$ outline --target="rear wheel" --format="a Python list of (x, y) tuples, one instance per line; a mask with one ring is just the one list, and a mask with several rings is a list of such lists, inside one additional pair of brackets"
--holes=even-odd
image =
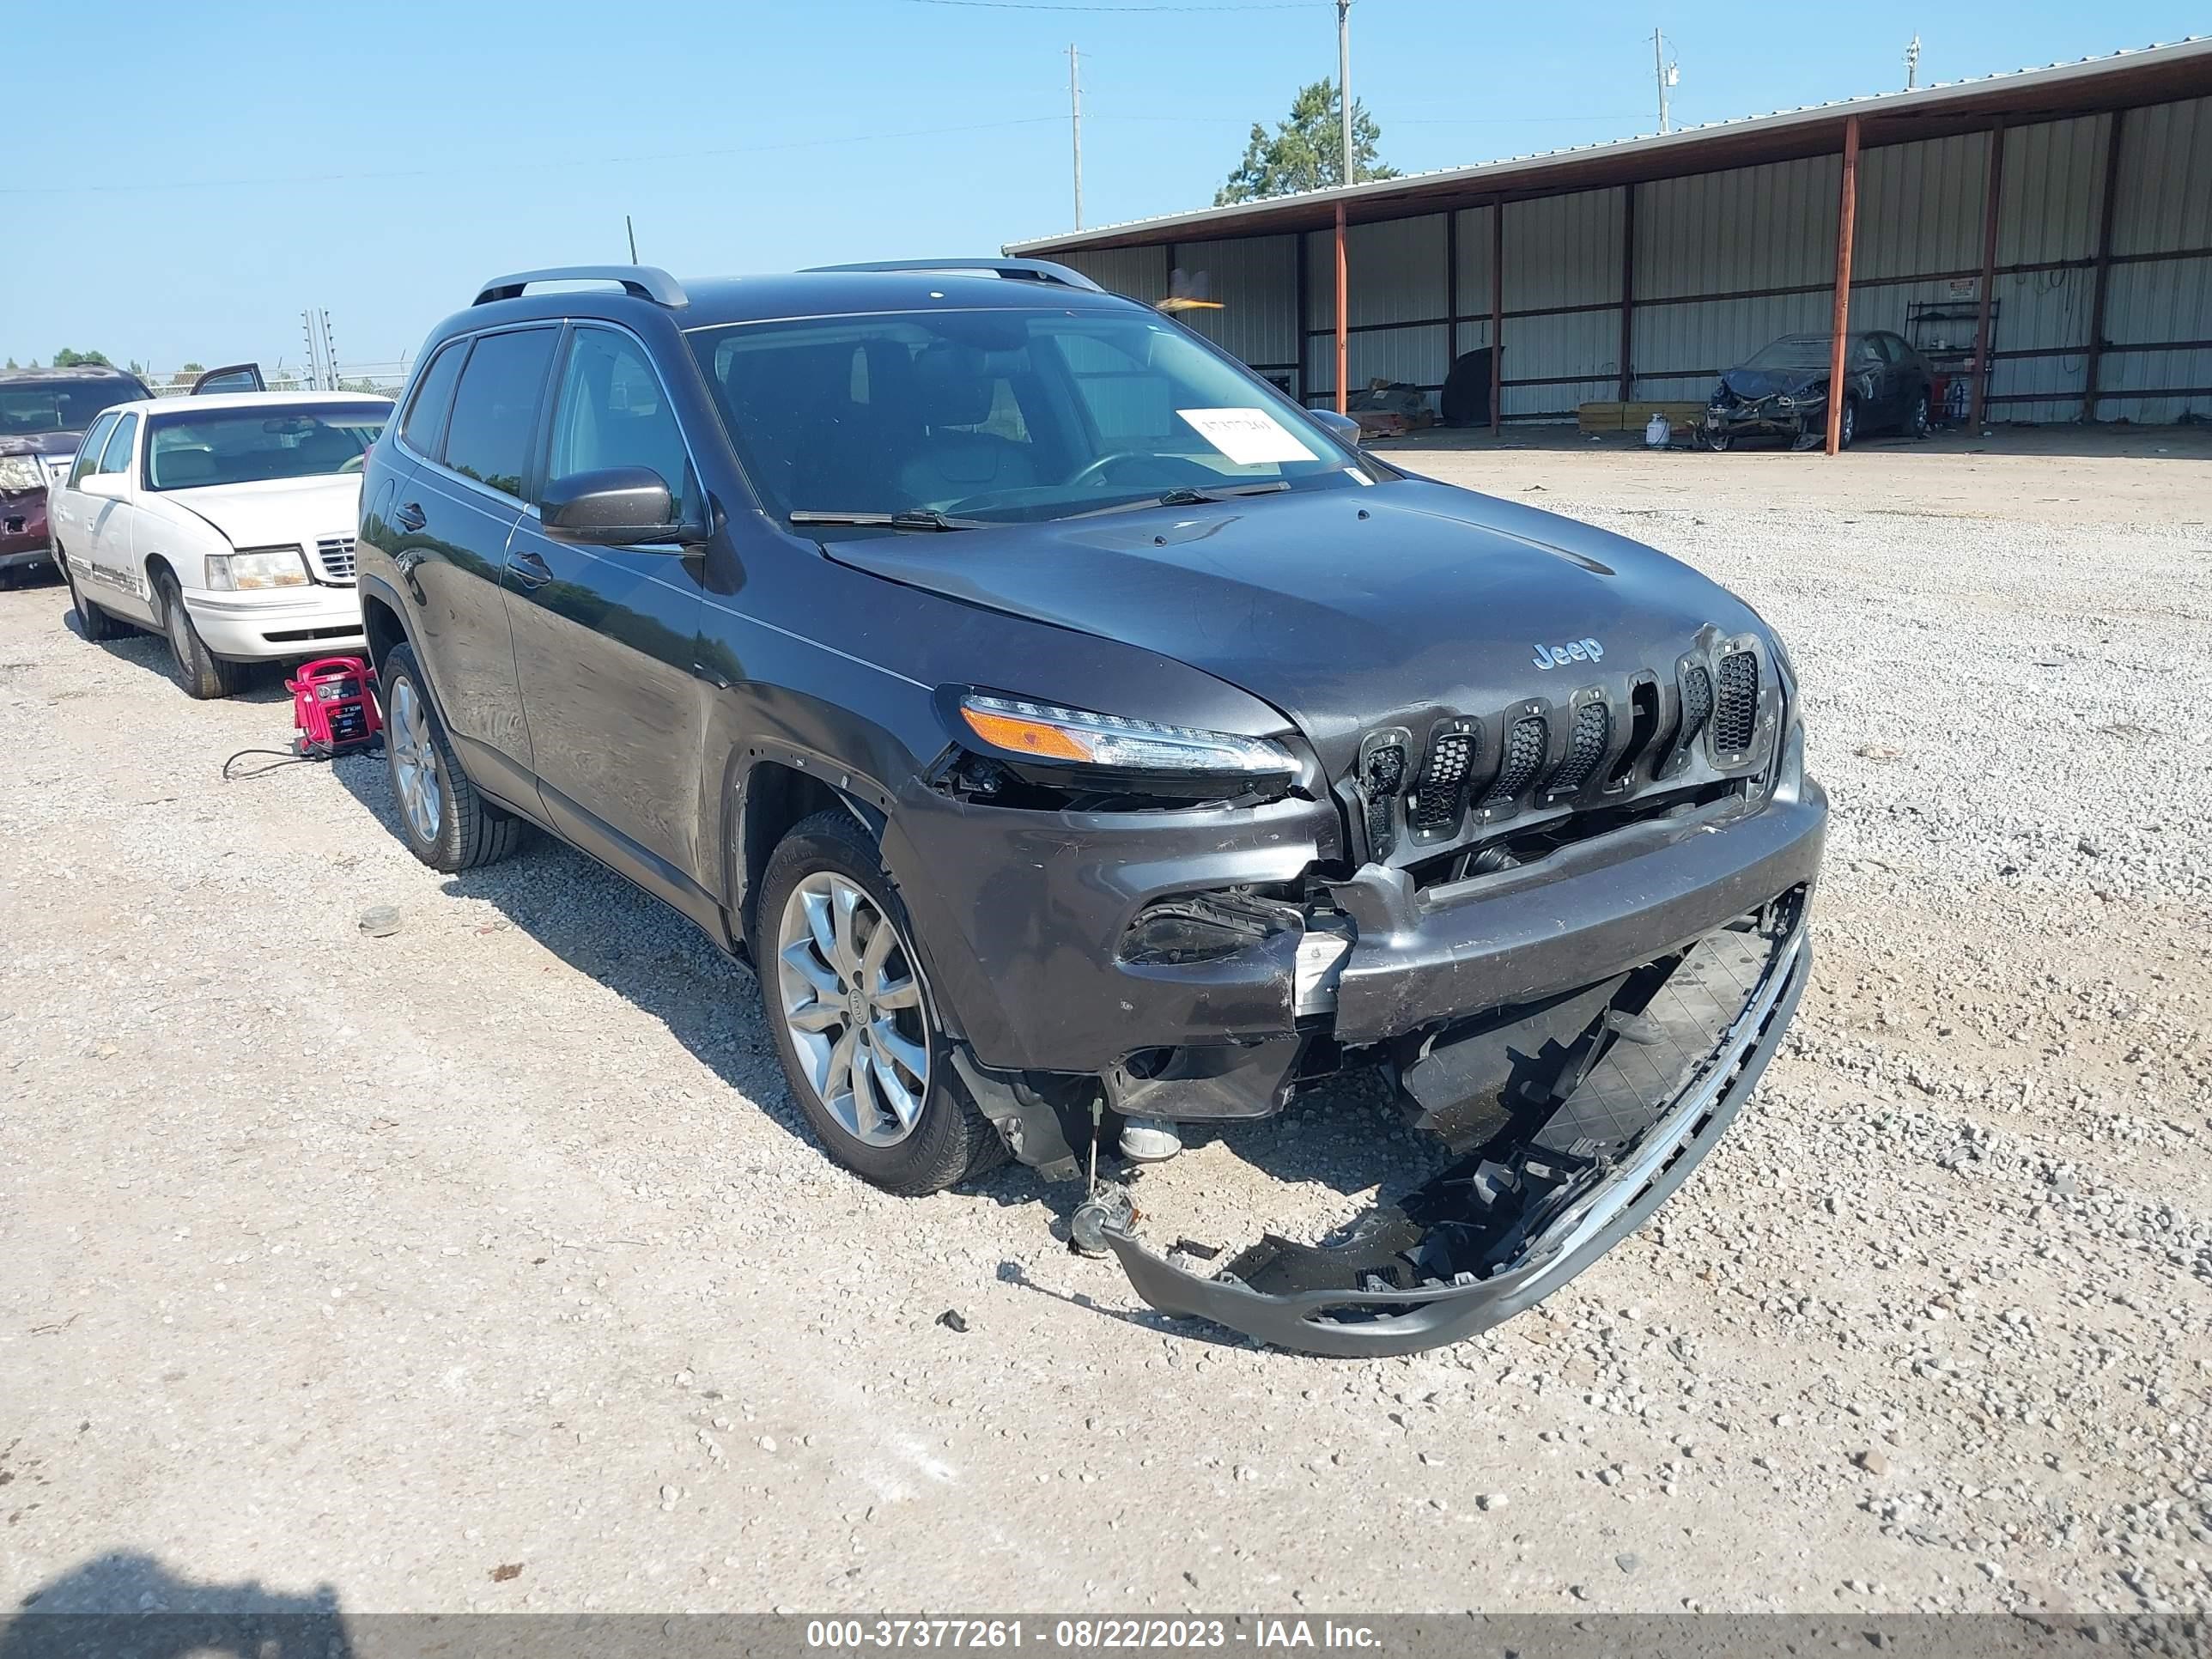
[(1007, 1155), (1000, 1136), (977, 1109), (956, 1074), (911, 943), (911, 923), (872, 841), (850, 813), (834, 810), (810, 816), (784, 837), (768, 863), (758, 902), (759, 975), (764, 1010), (793, 1094), (832, 1159), (880, 1188), (902, 1196), (934, 1193), (997, 1165)]
[(525, 827), (520, 820), (484, 800), (466, 777), (424, 687), (420, 670), (410, 647), (402, 644), (388, 653), (380, 672), (387, 760), (403, 838), (418, 860), (441, 873), (455, 873), (502, 860), (518, 845)]
[(62, 570), (77, 620), (79, 632), (88, 641), (100, 642), (118, 639), (133, 631), (130, 627), (99, 606), (86, 600), (77, 585), (64, 553), (57, 546), (54, 554), (55, 562)]
[(1917, 395), (1905, 426), (1907, 435), (1921, 440), (1929, 439), (1932, 434), (1933, 427), (1929, 397), (1924, 392)]
[(155, 586), (171, 660), (172, 675), (186, 695), (198, 701), (229, 697), (245, 681), (244, 667), (216, 657), (202, 641), (182, 600), (180, 587), (173, 574), (163, 570), (155, 578)]

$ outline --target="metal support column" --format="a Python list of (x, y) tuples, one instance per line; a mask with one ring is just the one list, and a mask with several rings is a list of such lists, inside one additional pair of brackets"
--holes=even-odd
[(1296, 269), (1294, 280), (1297, 350), (1297, 398), (1302, 404), (1310, 406), (1311, 358), (1310, 237), (1309, 233), (1301, 230), (1295, 237)]
[(1348, 304), (1345, 206), (1340, 199), (1336, 203), (1334, 219), (1335, 410), (1340, 414), (1347, 412), (1347, 368)]
[(1632, 183), (1625, 186), (1622, 237), (1621, 295), (1619, 358), (1619, 399), (1625, 404), (1632, 398), (1632, 363), (1634, 255), (1636, 224), (1636, 185)]
[(1504, 204), (1501, 198), (1494, 205), (1491, 286), (1492, 289), (1490, 334), (1490, 425), (1493, 438), (1502, 431), (1503, 212)]
[(1988, 135), (1983, 255), (1979, 277), (1978, 316), (1974, 352), (1975, 376), (1969, 421), (1977, 430), (1984, 421), (1993, 365), (1990, 361), (1994, 283), (1999, 233), (2005, 130), (2002, 114), (1994, 120)]
[(1854, 114), (1846, 120), (1841, 171), (1835, 283), (1832, 323), (1831, 368), (1824, 452), (1832, 458), (1840, 451), (1842, 419), (1847, 395), (1844, 382), (1860, 138), (1860, 118)]
[(2106, 343), (2105, 334), (2109, 286), (2109, 276), (2121, 158), (2124, 110), (2115, 110), (2110, 114), (2098, 243), (2094, 276), (2094, 286), (2089, 340), (2087, 347), (2081, 420), (2087, 424), (2096, 422), (2101, 359)]

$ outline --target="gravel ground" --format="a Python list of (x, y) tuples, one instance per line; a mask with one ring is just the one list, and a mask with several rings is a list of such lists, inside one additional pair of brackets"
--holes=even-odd
[[(1346, 1363), (1261, 1352), (1152, 1315), (1109, 1264), (1072, 1258), (1051, 1233), (1069, 1200), (1012, 1170), (969, 1192), (901, 1202), (847, 1179), (817, 1153), (782, 1085), (749, 980), (677, 916), (575, 854), (543, 842), (495, 870), (441, 879), (401, 848), (380, 760), (218, 781), (227, 754), (285, 739), (289, 714), (272, 678), (234, 702), (190, 704), (162, 678), (155, 640), (94, 647), (69, 632), (58, 587), (0, 596), (0, 1596), (56, 1608), (320, 1592), (348, 1613), (440, 1608), (1847, 1610), (2203, 1607), (2212, 1598), (2212, 1073), (2205, 924), (2212, 908), (2212, 536), (2188, 523), (2057, 525), (1903, 514), (1875, 458), (1851, 458), (1875, 509), (1696, 506), (1695, 474), (1661, 507), (1607, 511), (1601, 467), (1559, 454), (1542, 499), (1658, 544), (1738, 586), (1787, 633), (1808, 694), (1814, 764), (1837, 803), (1812, 991), (1755, 1103), (1659, 1218), (1549, 1303), (1474, 1342), (1401, 1361)], [(1342, 1219), (1413, 1156), (1371, 1100), (1339, 1094), (1276, 1124), (1210, 1140), (1140, 1179), (1157, 1228), (1241, 1245), (1266, 1224)], [(391, 902), (401, 930), (364, 941), (356, 918)]]

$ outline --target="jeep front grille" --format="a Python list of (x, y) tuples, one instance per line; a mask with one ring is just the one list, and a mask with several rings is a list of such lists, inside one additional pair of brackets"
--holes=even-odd
[(1378, 860), (1388, 857), (1395, 842), (1395, 812), (1396, 798), (1404, 782), (1406, 751), (1399, 744), (1392, 743), (1371, 750), (1364, 758), (1360, 785), (1364, 803), (1370, 857)]
[(1551, 793), (1563, 794), (1576, 792), (1589, 780), (1603, 755), (1610, 729), (1609, 715), (1604, 702), (1594, 701), (1581, 704), (1575, 712), (1568, 755), (1547, 787)]
[(1409, 799), (1408, 820), (1416, 833), (1425, 836), (1457, 828), (1465, 811), (1468, 779), (1479, 737), (1478, 731), (1438, 732), (1432, 738), (1416, 793)]
[(1755, 657), (1749, 652), (1735, 652), (1723, 658), (1719, 665), (1719, 693), (1713, 726), (1713, 744), (1720, 754), (1739, 754), (1749, 748), (1756, 728), (1759, 672)]
[(1481, 804), (1486, 811), (1510, 804), (1528, 787), (1542, 762), (1547, 747), (1547, 728), (1542, 716), (1526, 715), (1515, 721), (1510, 729), (1505, 744), (1504, 761), (1492, 787)]
[(1701, 732), (1712, 713), (1713, 701), (1711, 678), (1704, 666), (1692, 666), (1685, 677), (1683, 687), (1683, 719), (1680, 736), (1685, 747)]

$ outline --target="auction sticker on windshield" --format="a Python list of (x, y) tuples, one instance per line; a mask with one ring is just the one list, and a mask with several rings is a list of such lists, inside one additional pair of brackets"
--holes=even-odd
[(1315, 461), (1320, 457), (1267, 411), (1257, 408), (1179, 409), (1176, 414), (1230, 460), (1237, 465), (1256, 465), (1291, 461)]

